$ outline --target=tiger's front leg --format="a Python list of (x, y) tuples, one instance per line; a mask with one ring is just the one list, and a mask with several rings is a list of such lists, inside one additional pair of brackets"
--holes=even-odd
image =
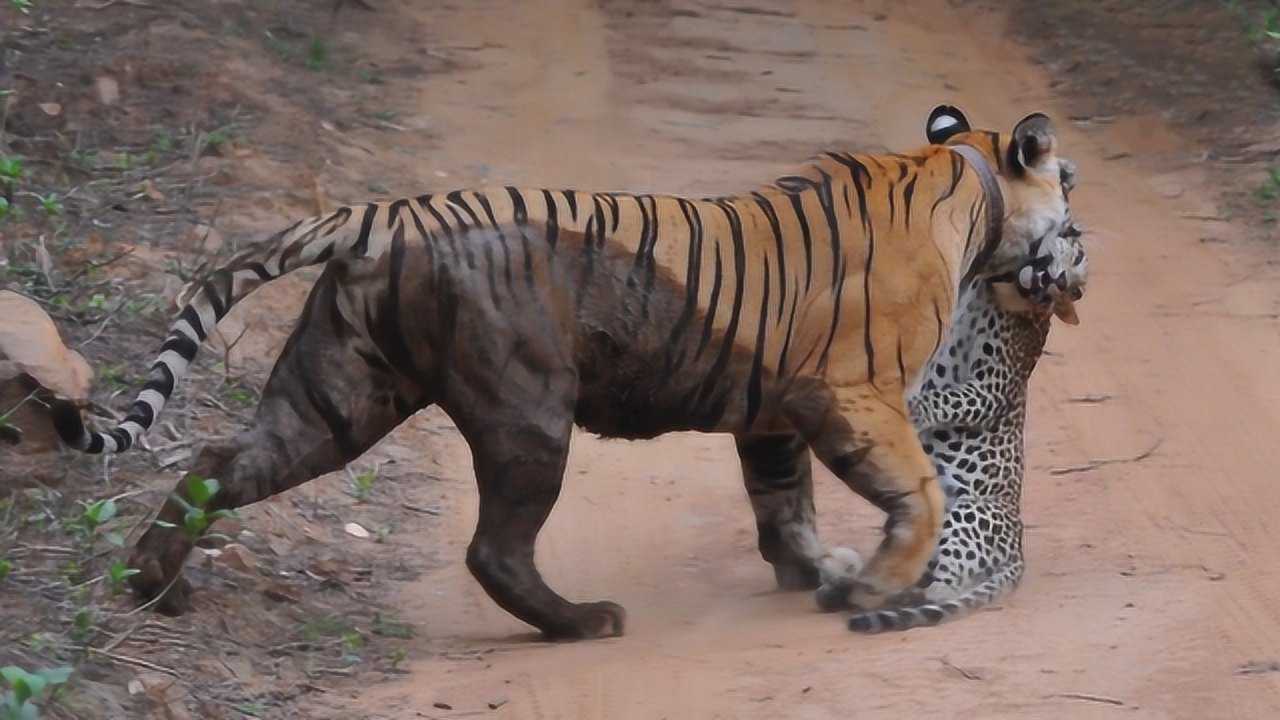
[(743, 471), (745, 487), (756, 518), (759, 550), (763, 558), (773, 566), (776, 582), (780, 590), (812, 590), (824, 583), (838, 583), (840, 578), (851, 579), (861, 567), (861, 561), (856, 552), (845, 548), (826, 549), (819, 539), (815, 521), (811, 459), (808, 446), (797, 434), (753, 434), (736, 436), (735, 440)]
[(789, 419), (807, 440), (817, 457), (845, 484), (888, 514), (884, 537), (874, 555), (854, 578), (836, 577), (819, 588), (817, 599), (820, 606), (829, 610), (849, 606), (870, 609), (882, 606), (888, 598), (914, 585), (922, 575), (937, 545), (943, 522), (946, 503), (932, 463), (923, 450), (901, 402), (892, 405), (875, 387), (842, 388), (839, 394), (821, 380), (797, 381), (784, 405)]

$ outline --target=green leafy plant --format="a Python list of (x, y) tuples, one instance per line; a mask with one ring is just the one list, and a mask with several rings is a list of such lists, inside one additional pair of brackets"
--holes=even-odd
[[(208, 504), (221, 489), (220, 484), (216, 479), (207, 479), (195, 474), (188, 475), (186, 486), (187, 497), (176, 494), (172, 496), (185, 510), (182, 527), (184, 534), (192, 541), (199, 539), (215, 520), (226, 517), (233, 517), (234, 513), (229, 510), (207, 511)], [(163, 527), (176, 527), (173, 523), (157, 520), (157, 524)]]
[(72, 639), (77, 642), (84, 642), (90, 639), (93, 633), (95, 626), (95, 613), (91, 607), (85, 606), (77, 610), (73, 617), (71, 630), (69, 634)]
[(69, 667), (39, 670), (33, 673), (16, 666), (7, 666), (0, 669), (0, 675), (5, 681), (9, 688), (0, 704), (0, 720), (36, 720), (39, 716), (38, 704), (43, 701), (47, 690), (66, 683), (73, 670)]
[(404, 639), (412, 638), (414, 633), (412, 626), (406, 623), (401, 622), (393, 618), (386, 617), (379, 613), (375, 613), (370, 628), (373, 633), (380, 636)]
[(353, 475), (350, 478), (352, 493), (356, 498), (363, 501), (369, 497), (378, 478), (378, 474), (376, 469)]
[(10, 5), (16, 10), (26, 15), (29, 15), (34, 6), (33, 0), (10, 0)]
[(9, 559), (0, 558), (0, 581), (4, 581), (12, 571), (12, 563)]
[(15, 187), (22, 178), (25, 172), (21, 158), (17, 157), (0, 156), (0, 185), (11, 187)]
[(0, 220), (3, 220), (9, 216), (11, 209), (9, 201), (5, 197), (0, 197)]
[(136, 569), (128, 567), (123, 561), (117, 560), (108, 567), (103, 577), (107, 582), (113, 595), (118, 594), (123, 588), (124, 581), (128, 578), (141, 572)]
[(104, 524), (113, 518), (119, 512), (115, 501), (111, 499), (104, 499), (89, 503), (81, 502), (84, 508), (76, 522), (77, 527), (87, 536), (91, 536)]
[(386, 655), (386, 659), (391, 670), (397, 671), (407, 657), (407, 651), (402, 647), (397, 647), (392, 650)]
[(1280, 167), (1276, 167), (1269, 170), (1262, 183), (1255, 192), (1255, 196), (1260, 203), (1267, 204), (1273, 203), (1280, 199)]
[(39, 202), (44, 212), (51, 217), (60, 215), (63, 211), (63, 206), (55, 194), (51, 193), (44, 196), (36, 194), (35, 196)]
[(314, 71), (319, 71), (327, 69), (330, 64), (330, 51), (326, 42), (321, 37), (313, 37), (308, 46), (305, 61), (306, 67)]

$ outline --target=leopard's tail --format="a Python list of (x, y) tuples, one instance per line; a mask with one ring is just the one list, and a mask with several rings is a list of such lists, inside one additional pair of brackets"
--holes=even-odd
[(962, 617), (972, 611), (988, 605), (1018, 586), (1024, 571), (1024, 562), (1018, 557), (1000, 569), (994, 574), (952, 599), (932, 603), (862, 612), (853, 615), (849, 620), (849, 629), (854, 632), (869, 634), (931, 626)]
[[(147, 379), (124, 420), (108, 431), (97, 431), (87, 428), (77, 406), (63, 399), (50, 402), (56, 430), (65, 444), (87, 453), (118, 453), (130, 449), (153, 425), (174, 390), (176, 383), (185, 375), (201, 343), (232, 306), (264, 284), (304, 266), (322, 264), (334, 257), (377, 256), (388, 245), (397, 203), (340, 208), (331, 214), (303, 220), (242, 252), (204, 278), (189, 284), (179, 297), (183, 306), (163, 343)], [(396, 224), (398, 231), (403, 232), (403, 225)]]

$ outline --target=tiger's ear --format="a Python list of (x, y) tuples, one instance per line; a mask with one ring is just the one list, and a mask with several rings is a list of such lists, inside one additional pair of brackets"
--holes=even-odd
[(1036, 168), (1056, 151), (1056, 134), (1049, 118), (1041, 113), (1034, 113), (1020, 120), (1013, 130), (1012, 139), (1008, 152), (1009, 165), (1019, 173), (1028, 168)]
[(943, 144), (950, 138), (957, 134), (970, 131), (970, 126), (962, 111), (950, 105), (939, 105), (931, 112), (926, 123), (926, 136), (929, 143), (934, 144)]

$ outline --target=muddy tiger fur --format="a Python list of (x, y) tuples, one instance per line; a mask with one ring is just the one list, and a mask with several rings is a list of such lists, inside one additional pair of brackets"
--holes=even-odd
[(934, 462), (947, 500), (947, 513), (939, 546), (918, 586), (893, 599), (890, 607), (853, 614), (848, 623), (852, 631), (870, 633), (907, 629), (949, 621), (991, 603), (1017, 587), (1024, 569), (1020, 504), (1024, 473), (1024, 431), (1028, 382), (1042, 352), (1050, 329), (1051, 309), (1071, 325), (1077, 323), (1073, 308), (1050, 296), (1054, 290), (1069, 302), (1081, 298), (1087, 279), (1087, 259), (1074, 224), (1067, 234), (1044, 245), (1049, 249), (1041, 269), (1025, 268), (1019, 289), (1044, 302), (1042, 312), (1020, 312), (1022, 295), (1009, 296), (1006, 283), (990, 280), (974, 284), (961, 297), (949, 335), (925, 371), (921, 387), (909, 395), (908, 406), (924, 448)]
[[(57, 428), (67, 443), (89, 452), (117, 452), (133, 446), (152, 425), (207, 334), (233, 305), (262, 284), (305, 265), (326, 265), (264, 390), (251, 430), (200, 451), (191, 472), (222, 481), (211, 510), (247, 505), (344, 466), (417, 411), (436, 403), (451, 417), (472, 449), (480, 496), (479, 523), (467, 553), (467, 566), (496, 603), (553, 639), (621, 635), (625, 611), (612, 601), (570, 603), (546, 585), (534, 565), (534, 542), (560, 491), (573, 424), (607, 437), (639, 439), (679, 430), (732, 433), (736, 436), (764, 555), (784, 587), (809, 588), (836, 578), (859, 606), (871, 608), (919, 579), (936, 545), (943, 519), (943, 493), (906, 413), (904, 393), (942, 341), (960, 291), (984, 275), (1008, 271), (1029, 260), (1031, 242), (1057, 235), (1069, 216), (1060, 188), (1056, 135), (1044, 114), (1028, 115), (1008, 134), (972, 130), (960, 111), (942, 105), (926, 121), (931, 144), (909, 155), (825, 153), (776, 182), (748, 194), (714, 199), (510, 188), (450, 192), (347, 207), (291, 226), (195, 284), (130, 415), (108, 433), (88, 431), (75, 407), (57, 405)], [(844, 578), (814, 530), (809, 449), (847, 485), (888, 514), (884, 541), (855, 579)], [(170, 525), (184, 515), (180, 500), (170, 497), (133, 551), (133, 589), (174, 613), (186, 608), (188, 586), (178, 575), (192, 543)]]

